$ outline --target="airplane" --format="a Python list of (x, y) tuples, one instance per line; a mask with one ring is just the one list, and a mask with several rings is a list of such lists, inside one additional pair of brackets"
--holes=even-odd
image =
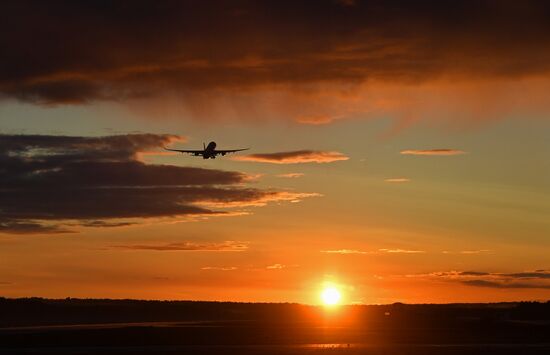
[(203, 142), (203, 150), (187, 150), (171, 149), (164, 147), (165, 150), (191, 154), (191, 155), (195, 156), (201, 156), (205, 159), (215, 159), (217, 155), (225, 156), (226, 154), (233, 153), (250, 149), (250, 148), (241, 149), (227, 150), (216, 150), (216, 143), (212, 141), (207, 146)]

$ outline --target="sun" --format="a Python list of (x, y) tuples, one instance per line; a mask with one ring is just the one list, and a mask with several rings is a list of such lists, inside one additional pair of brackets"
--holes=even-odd
[(321, 293), (321, 298), (324, 305), (331, 306), (336, 305), (340, 302), (341, 296), (340, 292), (334, 287), (326, 287)]

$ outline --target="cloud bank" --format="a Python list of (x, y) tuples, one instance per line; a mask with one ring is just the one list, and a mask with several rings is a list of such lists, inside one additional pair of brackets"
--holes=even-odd
[(168, 88), (195, 90), (220, 87), (251, 87), (274, 83), (308, 83), (322, 81), (354, 81), (374, 78), (406, 82), (426, 80), (446, 74), (471, 77), (519, 77), (550, 72), (550, 26), (547, 21), (550, 5), (544, 1), (500, 2), (491, 1), (444, 3), (437, 1), (395, 1), (390, 4), (360, 0), (350, 7), (333, 0), (315, 1), (226, 2), (222, 1), (197, 2), (191, 1), (161, 2), (140, 1), (102, 2), (96, 6), (70, 1), (47, 3), (40, 1), (10, 2), (2, 5), (0, 41), (5, 49), (0, 68), (0, 90), (5, 95), (32, 102), (63, 103), (147, 95)]
[(60, 233), (73, 231), (74, 227), (110, 227), (127, 225), (149, 219), (202, 216), (229, 215), (236, 212), (225, 209), (246, 206), (259, 206), (276, 201), (297, 201), (313, 194), (283, 191), (266, 190), (241, 186), (250, 180), (247, 175), (239, 172), (155, 164), (147, 164), (138, 160), (140, 152), (158, 149), (180, 138), (172, 135), (130, 134), (104, 137), (78, 137), (35, 135), (0, 135), (0, 232), (21, 234), (38, 233)]
[[(3, 3), (0, 12), (0, 43), (5, 50), (0, 60), (0, 96), (27, 102), (50, 105), (87, 103), (104, 100), (119, 102), (174, 94), (198, 117), (204, 118), (215, 113), (209, 111), (215, 96), (231, 102), (240, 116), (252, 102), (261, 102), (262, 113), (282, 106), (286, 117), (308, 124), (326, 124), (342, 118), (392, 112), (400, 114), (406, 122), (429, 116), (444, 116), (432, 99), (435, 95), (448, 105), (446, 111), (458, 109), (460, 119), (492, 120), (502, 110), (540, 106), (548, 113), (547, 95), (550, 77), (550, 3), (543, 1), (489, 1), (443, 2), (434, 0), (381, 2), (375, 1), (356, 1), (351, 5), (333, 0), (305, 1), (171, 1), (167, 2), (135, 1), (100, 2), (94, 5), (71, 1), (50, 2), (26, 0)], [(417, 87), (427, 83), (439, 83), (434, 87)], [(470, 86), (460, 88), (461, 82)]]

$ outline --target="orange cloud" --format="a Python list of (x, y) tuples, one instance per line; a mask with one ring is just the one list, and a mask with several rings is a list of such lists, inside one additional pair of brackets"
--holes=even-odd
[(314, 125), (323, 125), (331, 123), (335, 120), (336, 120), (342, 117), (337, 117), (326, 115), (314, 115), (310, 116), (302, 116), (295, 118), (298, 123)]
[(208, 266), (204, 266), (206, 267), (202, 267), (201, 270), (207, 270), (224, 271), (233, 271), (238, 269), (239, 268), (232, 266), (226, 267)]
[(277, 264), (270, 265), (265, 268), (268, 269), (272, 269), (270, 270), (277, 269), (282, 269), (286, 268), (286, 265), (284, 265), (279, 263), (275, 263)]
[(248, 249), (248, 242), (226, 241), (219, 243), (207, 243), (185, 242), (161, 244), (142, 244), (138, 245), (134, 244), (122, 245), (114, 245), (110, 247), (114, 249), (133, 250), (167, 251), (207, 251), (240, 252)]
[(285, 174), (280, 174), (276, 175), (277, 177), (284, 178), (297, 178), (301, 177), (305, 175), (304, 173), (287, 173)]
[(397, 249), (379, 249), (380, 252), (389, 253), (397, 253), (412, 254), (425, 253), (425, 251), (419, 250), (415, 250)]
[(342, 255), (351, 254), (373, 254), (376, 252), (364, 251), (352, 249), (339, 249), (337, 250), (322, 250), (321, 253), (334, 254), (344, 254)]
[(455, 149), (428, 149), (426, 150), (402, 150), (400, 153), (404, 155), (420, 155), (441, 156), (448, 156), (465, 154), (466, 152), (461, 150)]
[(385, 182), (394, 183), (406, 183), (411, 181), (410, 179), (406, 178), (389, 178), (384, 180)]
[(300, 151), (281, 152), (275, 153), (254, 154), (235, 157), (233, 158), (234, 160), (256, 162), (280, 164), (314, 163), (328, 163), (338, 161), (348, 160), (350, 158), (343, 153), (331, 151), (322, 151), (302, 150)]

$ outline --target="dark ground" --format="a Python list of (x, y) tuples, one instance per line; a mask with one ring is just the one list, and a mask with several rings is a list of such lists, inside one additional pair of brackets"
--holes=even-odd
[(344, 306), (329, 310), (319, 307), (290, 304), (263, 304), (196, 302), (173, 302), (118, 300), (84, 300), (8, 299), (0, 298), (0, 354), (351, 354), (419, 354), (550, 354), (550, 302), (542, 303), (527, 302), (490, 304), (410, 305), (398, 304), (379, 306)]

